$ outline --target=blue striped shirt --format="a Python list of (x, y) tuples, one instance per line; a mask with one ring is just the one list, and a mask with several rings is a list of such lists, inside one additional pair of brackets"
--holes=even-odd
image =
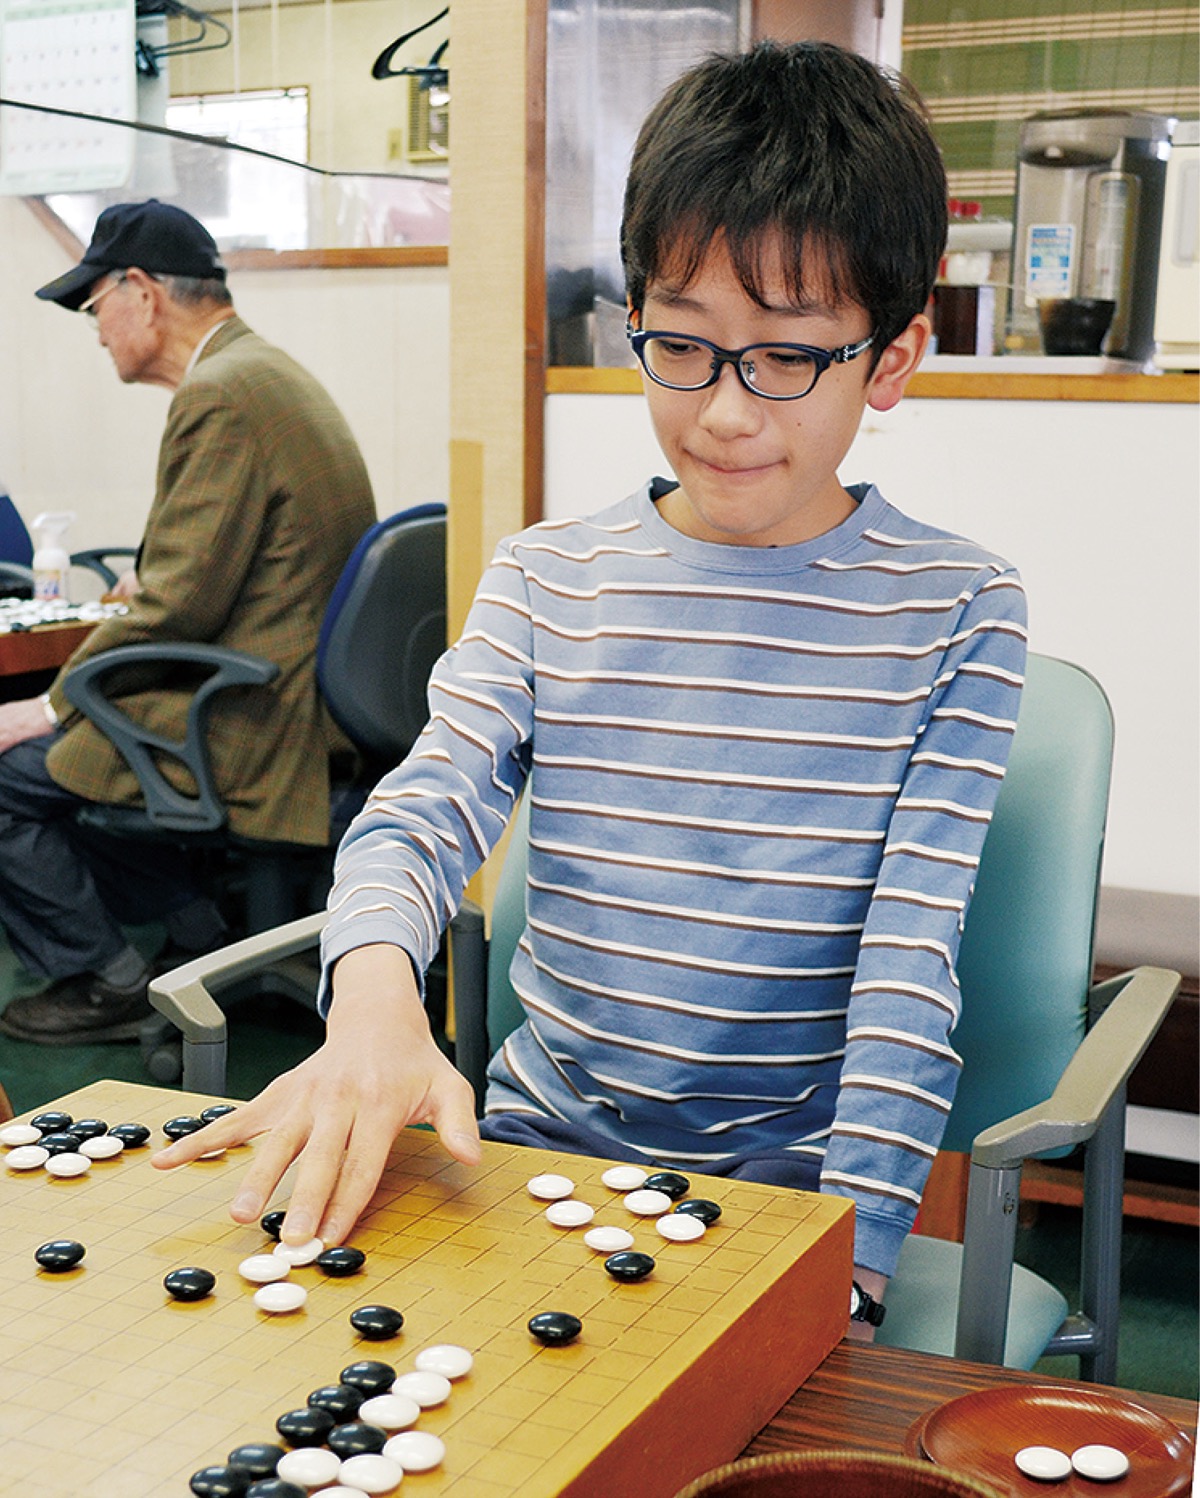
[(960, 1004), (954, 963), (964, 914), (1015, 723), (1025, 655), (1024, 592), (1012, 567), (975, 544), (910, 520), (865, 485), (848, 520), (815, 540), (783, 548), (723, 546), (687, 538), (660, 519), (648, 488), (591, 519), (542, 523), (502, 543), (479, 589), (462, 638), (431, 678), (431, 724), (406, 762), (382, 781), (341, 845), (325, 962), (367, 942), (397, 943), (423, 972), (468, 881), (499, 837), (533, 769), (527, 924), (511, 973), (528, 1018), (492, 1061), (489, 1106), (562, 1117), (658, 1161), (704, 1170), (737, 1155), (796, 1150), (820, 1160), (822, 1189), (853, 1197), (857, 1208), (856, 1261), (889, 1274), (914, 1214), (953, 1096), (960, 1063), (950, 1039)]

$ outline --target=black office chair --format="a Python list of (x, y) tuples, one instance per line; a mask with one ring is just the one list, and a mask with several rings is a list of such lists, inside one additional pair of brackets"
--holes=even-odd
[[(317, 682), (327, 707), (356, 749), (354, 765), (332, 767), (330, 838), (325, 849), (248, 838), (232, 832), (212, 774), (207, 747), (207, 719), (213, 699), (228, 686), (265, 685), (278, 673), (274, 663), (215, 645), (159, 643), (118, 647), (90, 658), (70, 673), (63, 684), (67, 698), (108, 736), (138, 779), (144, 803), (137, 806), (88, 805), (79, 815), (86, 826), (123, 837), (171, 840), (191, 848), (218, 850), (224, 883), (241, 882), (241, 924), (248, 933), (271, 929), (324, 901), (335, 844), (383, 769), (399, 761), (414, 743), (427, 719), (426, 685), (434, 663), (445, 648), (445, 506), (429, 503), (380, 520), (362, 536), (331, 595), (317, 644)], [(183, 740), (166, 739), (136, 723), (105, 695), (116, 675), (130, 664), (185, 665), (210, 673), (193, 696)], [(195, 785), (195, 793), (180, 792), (161, 772), (162, 755), (185, 765)], [(165, 1056), (152, 1069), (158, 1080), (174, 1080), (179, 1064)]]
[(23, 564), (11, 561), (0, 560), (0, 597), (23, 599), (33, 598), (34, 575), (31, 568)]
[(131, 566), (138, 555), (140, 548), (123, 546), (91, 548), (71, 553), (70, 558), (71, 565), (89, 570), (99, 577), (107, 590), (115, 586), (120, 574), (109, 563), (109, 559), (116, 558), (125, 559)]

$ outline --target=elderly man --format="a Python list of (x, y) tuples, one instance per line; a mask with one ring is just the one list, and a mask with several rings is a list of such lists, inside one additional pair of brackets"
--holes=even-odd
[[(92, 318), (123, 382), (160, 384), (174, 391), (159, 454), (157, 481), (126, 616), (105, 621), (76, 652), (44, 697), (0, 706), (0, 921), (23, 964), (52, 981), (43, 992), (11, 1003), (0, 1019), (5, 1034), (45, 1045), (132, 1038), (145, 1013), (149, 969), (119, 923), (162, 918), (178, 952), (202, 950), (221, 935), (216, 910), (193, 883), (183, 852), (167, 845), (100, 840), (78, 827), (76, 812), (88, 802), (127, 803), (138, 800), (135, 778), (104, 736), (70, 707), (61, 683), (74, 664), (104, 649), (149, 641), (212, 642), (267, 657), (280, 667), (270, 686), (227, 690), (214, 701), (210, 732), (213, 766), (234, 833), (317, 846), (329, 837), (328, 754), (340, 742), (318, 694), (313, 663), (322, 613), (352, 546), (376, 517), (370, 484), (356, 441), (327, 392), (293, 360), (255, 335), (235, 314), (215, 242), (199, 222), (178, 208), (152, 201), (106, 208), (81, 263), (36, 294)], [(181, 738), (193, 681), (169, 674), (127, 683), (118, 700), (130, 716), (162, 733)]]

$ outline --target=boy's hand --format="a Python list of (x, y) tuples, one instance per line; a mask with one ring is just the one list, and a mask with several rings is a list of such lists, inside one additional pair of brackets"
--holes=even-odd
[(375, 946), (352, 952), (337, 965), (327, 1039), (315, 1054), (268, 1085), (254, 1100), (153, 1156), (152, 1164), (164, 1169), (182, 1165), (209, 1150), (262, 1139), (230, 1210), (235, 1221), (256, 1222), (290, 1164), (299, 1162), (281, 1237), (288, 1243), (302, 1243), (317, 1235), (330, 1244), (343, 1243), (372, 1197), (397, 1134), (409, 1123), (432, 1123), (450, 1154), (467, 1165), (479, 1163), (480, 1149), (472, 1088), (436, 1047), (422, 1009), (407, 957), (396, 948)]

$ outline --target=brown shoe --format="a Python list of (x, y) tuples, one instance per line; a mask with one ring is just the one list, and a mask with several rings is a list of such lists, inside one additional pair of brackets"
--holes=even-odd
[(147, 996), (148, 980), (130, 990), (117, 988), (93, 974), (84, 973), (56, 981), (40, 993), (12, 1001), (0, 1017), (0, 1032), (12, 1038), (45, 1045), (57, 1046), (137, 1040), (140, 1025), (152, 1012)]

